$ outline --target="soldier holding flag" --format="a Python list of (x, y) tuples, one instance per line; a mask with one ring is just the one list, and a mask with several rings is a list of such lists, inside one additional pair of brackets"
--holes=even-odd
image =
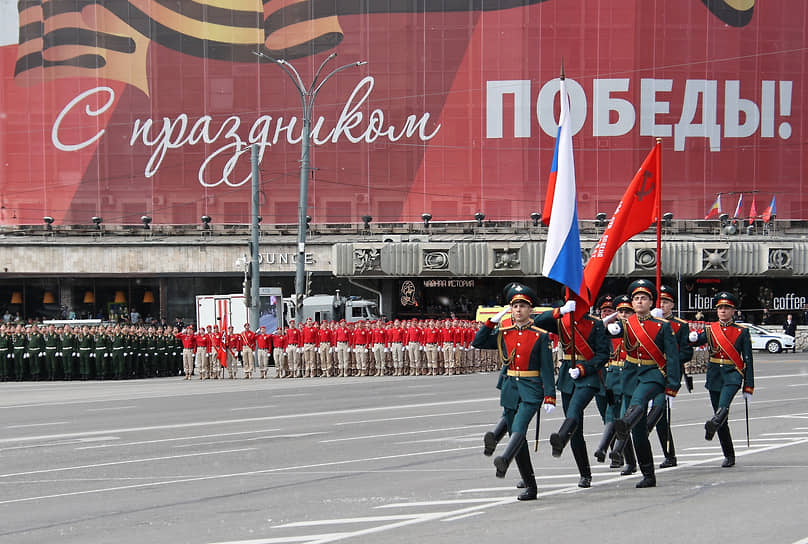
[(497, 386), (500, 391), (500, 404), (503, 408), (503, 414), (495, 428), (484, 435), (484, 454), (490, 457), (507, 430), (510, 435), (510, 439), (502, 455), (495, 458), (496, 476), (503, 479), (511, 462), (515, 459), (526, 490), (516, 498), (523, 501), (537, 499), (537, 486), (526, 438), (527, 430), (534, 414), (538, 414), (538, 408), (542, 405), (548, 414), (555, 409), (555, 396), (553, 367), (548, 334), (533, 323), (530, 313), (536, 301), (535, 293), (527, 286), (517, 283), (510, 283), (505, 290), (505, 297), (510, 306), (488, 320), (478, 331), (472, 343), (478, 349), (496, 349), (503, 363)]
[(710, 355), (706, 378), (706, 385), (715, 415), (705, 423), (705, 440), (712, 440), (717, 432), (725, 458), (721, 466), (727, 468), (735, 465), (735, 454), (729, 427), (727, 422), (730, 404), (738, 391), (742, 386), (744, 399), (748, 402), (754, 391), (754, 373), (750, 331), (734, 322), (733, 315), (738, 304), (738, 299), (734, 294), (724, 291), (714, 296), (713, 303), (717, 313), (718, 321), (711, 323), (700, 333), (690, 332), (689, 339), (693, 346), (708, 344)]

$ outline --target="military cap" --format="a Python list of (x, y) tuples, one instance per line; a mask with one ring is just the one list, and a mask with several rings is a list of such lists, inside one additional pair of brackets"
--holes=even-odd
[(598, 299), (597, 306), (599, 310), (607, 309), (611, 308), (612, 310), (614, 307), (614, 298), (610, 295), (604, 295)]
[(624, 309), (628, 309), (633, 311), (633, 307), (631, 303), (630, 297), (627, 295), (621, 295), (615, 298), (615, 309), (617, 310)]
[(633, 298), (634, 295), (640, 293), (644, 293), (648, 295), (652, 300), (656, 300), (656, 289), (653, 283), (646, 279), (638, 279), (631, 283), (628, 288), (628, 292), (629, 296)]
[(669, 300), (675, 303), (676, 299), (674, 291), (670, 286), (664, 284), (660, 286), (660, 291), (659, 296), (660, 300), (665, 299)]
[(531, 306), (534, 306), (537, 299), (536, 295), (532, 289), (524, 285), (517, 282), (512, 282), (505, 287), (505, 298), (508, 304), (512, 304), (518, 301), (523, 301), (527, 303)]
[(730, 306), (736, 308), (739, 304), (738, 298), (732, 293), (725, 291), (723, 291), (716, 294), (713, 298), (713, 306), (716, 308), (723, 305)]

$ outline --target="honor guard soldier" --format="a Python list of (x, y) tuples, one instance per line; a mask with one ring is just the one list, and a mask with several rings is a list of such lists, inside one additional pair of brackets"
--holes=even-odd
[[(668, 321), (674, 333), (679, 351), (680, 375), (685, 377), (688, 391), (692, 391), (692, 377), (685, 375), (685, 363), (691, 360), (693, 355), (693, 349), (689, 342), (689, 326), (687, 322), (673, 315), (673, 310), (675, 306), (675, 294), (672, 288), (666, 285), (661, 285), (659, 296), (660, 307), (663, 312), (663, 318)], [(655, 426), (665, 459), (658, 467), (662, 469), (677, 466), (674, 443), (668, 417), (664, 394), (659, 394), (654, 398), (653, 407), (648, 411), (647, 421), (649, 435)]]
[(190, 380), (193, 371), (194, 357), (194, 351), (196, 347), (196, 338), (192, 326), (188, 325), (184, 332), (175, 334), (175, 336), (182, 344), (183, 349), (182, 353), (183, 369), (185, 377), (185, 380)]
[[(626, 350), (626, 365), (623, 372), (624, 403), (631, 394), (623, 417), (615, 421), (615, 429), (618, 440), (627, 440), (631, 432), (637, 459), (644, 478), (635, 486), (640, 488), (655, 487), (656, 483), (652, 453), (647, 430), (646, 409), (647, 403), (659, 394), (664, 393), (670, 399), (675, 396), (680, 386), (680, 367), (678, 359), (678, 347), (669, 322), (661, 318), (661, 309), (652, 309), (656, 296), (656, 288), (650, 281), (642, 279), (631, 283), (628, 290), (635, 313), (626, 320), (625, 324), (610, 323), (609, 327), (618, 326), (617, 333), (622, 328), (624, 346)], [(612, 459), (622, 454), (616, 446), (611, 455)]]
[(27, 347), (28, 339), (22, 327), (22, 325), (18, 324), (12, 337), (12, 346), (13, 348), (15, 376), (16, 381), (23, 381), (25, 374), (25, 361), (27, 358)]
[(561, 361), (556, 386), (561, 392), (565, 418), (558, 432), (551, 434), (550, 441), (553, 457), (560, 457), (567, 443), (570, 442), (573, 455), (580, 474), (579, 487), (586, 488), (591, 487), (591, 470), (583, 434), (584, 409), (601, 389), (603, 381), (601, 370), (609, 359), (610, 347), (604, 326), (600, 319), (587, 314), (574, 321), (575, 300), (569, 300), (562, 307), (546, 311), (535, 318), (534, 323), (540, 327), (559, 336), (559, 354)]
[[(633, 446), (630, 439), (619, 444), (615, 443), (615, 435), (614, 422), (622, 416), (622, 408), (624, 393), (622, 386), (623, 378), (622, 374), (625, 366), (626, 352), (623, 344), (622, 327), (617, 326), (618, 334), (610, 337), (612, 348), (609, 361), (606, 366), (605, 387), (614, 401), (607, 407), (605, 418), (605, 425), (600, 444), (594, 454), (598, 462), (604, 463), (606, 457), (607, 449), (614, 444), (614, 449), (624, 452), (621, 457), (612, 460), (611, 468), (619, 468), (623, 466), (623, 461), (625, 458), (626, 467), (621, 471), (621, 475), (629, 475), (635, 473), (637, 469)], [(618, 318), (623, 326), (630, 315), (634, 313), (630, 298), (626, 295), (622, 295), (614, 299), (614, 307)], [(606, 322), (611, 323), (611, 314), (601, 316)]]
[(94, 334), (94, 346), (93, 357), (95, 360), (95, 375), (97, 379), (104, 380), (109, 374), (111, 357), (110, 350), (111, 345), (110, 338), (104, 326), (99, 326)]
[(92, 363), (94, 358), (92, 356), (94, 348), (94, 339), (90, 332), (89, 327), (86, 325), (82, 327), (77, 339), (79, 363), (79, 373), (80, 379), (85, 381), (93, 376), (94, 372)]
[(65, 325), (61, 337), (62, 366), (64, 379), (69, 381), (73, 379), (76, 363), (78, 356), (78, 336), (73, 331), (70, 325)]
[(60, 339), (53, 324), (50, 324), (43, 335), (43, 339), (45, 350), (45, 368), (48, 380), (53, 381), (56, 377), (59, 360), (58, 354), (60, 346)]
[(739, 389), (743, 386), (743, 396), (746, 401), (751, 398), (754, 390), (754, 373), (750, 331), (734, 322), (733, 315), (738, 305), (738, 299), (734, 294), (727, 292), (720, 292), (713, 298), (713, 304), (716, 309), (718, 321), (708, 324), (701, 333), (691, 332), (689, 338), (693, 346), (708, 345), (710, 355), (706, 377), (706, 387), (709, 393), (714, 415), (705, 424), (705, 440), (712, 440), (717, 432), (725, 458), (721, 467), (732, 467), (735, 463), (735, 454), (729, 427), (727, 422), (730, 404)]
[(27, 352), (31, 377), (34, 382), (40, 380), (40, 374), (43, 360), (45, 356), (45, 349), (44, 338), (42, 333), (36, 324), (31, 327), (27, 347)]
[(496, 476), (503, 479), (514, 457), (526, 490), (518, 496), (518, 500), (533, 500), (537, 498), (537, 486), (526, 439), (527, 430), (531, 420), (541, 405), (548, 414), (555, 408), (555, 395), (552, 359), (547, 332), (534, 325), (530, 314), (537, 297), (530, 288), (518, 283), (511, 283), (506, 288), (505, 297), (510, 306), (488, 320), (478, 331), (472, 344), (479, 349), (496, 349), (503, 363), (497, 386), (500, 391), (500, 404), (503, 408), (503, 415), (493, 430), (484, 435), (484, 454), (490, 457), (507, 430), (510, 435), (510, 439), (502, 455), (495, 458)]
[(4, 322), (0, 327), (0, 381), (6, 381), (11, 376), (13, 364), (13, 355), (12, 357), (13, 347), (10, 330), (11, 325), (7, 326)]

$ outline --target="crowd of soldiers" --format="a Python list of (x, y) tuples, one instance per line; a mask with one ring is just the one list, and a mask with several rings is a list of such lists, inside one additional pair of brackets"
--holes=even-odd
[(195, 330), (190, 326), (177, 336), (182, 345), (183, 372), (188, 381), (196, 374), (202, 380), (208, 379), (239, 378), (239, 361), (244, 379), (269, 377), (272, 365), (274, 378), (377, 376), (453, 375), (499, 369), (498, 359), (492, 351), (472, 348), (470, 344), (480, 325), (475, 322), (455, 319), (431, 320), (336, 322), (329, 321), (319, 322), (309, 319), (299, 326), (293, 321), (269, 334), (263, 326), (255, 333), (246, 323), (241, 332), (235, 332), (231, 326), (222, 331), (216, 325)]
[[(558, 431), (551, 434), (549, 440), (553, 457), (560, 457), (568, 443), (580, 474), (579, 487), (590, 488), (592, 474), (583, 432), (584, 410), (595, 399), (604, 425), (602, 437), (593, 457), (604, 463), (608, 451), (612, 468), (621, 469), (621, 475), (633, 474), (639, 469), (643, 477), (636, 485), (639, 489), (657, 486), (650, 434), (656, 428), (664, 459), (659, 468), (677, 466), (669, 413), (684, 377), (686, 386), (692, 391), (692, 377), (685, 375), (685, 364), (693, 355), (693, 347), (704, 346), (710, 351), (705, 386), (709, 393), (712, 411), (704, 427), (706, 441), (717, 435), (724, 455), (723, 468), (735, 466), (735, 453), (727, 421), (731, 401), (740, 390), (746, 402), (754, 392), (754, 368), (749, 330), (733, 322), (739, 299), (731, 292), (718, 292), (713, 301), (718, 320), (706, 325), (701, 332), (689, 330), (688, 324), (672, 315), (676, 300), (674, 290), (662, 284), (659, 292), (649, 280), (637, 280), (628, 285), (628, 294), (616, 298), (604, 297), (596, 304), (601, 318), (576, 310), (576, 300), (569, 300), (562, 306), (534, 316), (530, 314), (537, 298), (529, 287), (514, 282), (506, 287), (505, 297), (511, 305), (487, 321), (479, 330), (472, 345), (484, 349), (496, 349), (503, 365), (497, 385), (504, 414), (492, 430), (484, 434), (484, 455), (491, 456), (507, 432), (511, 436), (503, 452), (493, 460), (497, 477), (503, 478), (514, 459), (522, 478), (520, 500), (535, 500), (538, 490), (526, 439), (527, 428), (532, 418), (555, 410), (557, 388), (560, 392), (565, 417)], [(555, 378), (551, 352), (551, 333), (557, 335), (559, 368)]]
[(167, 327), (124, 325), (83, 327), (44, 325), (36, 324), (29, 325), (15, 324), (0, 324), (0, 381), (98, 379), (115, 379), (146, 378), (162, 376), (177, 376), (181, 368), (181, 345), (175, 328)]

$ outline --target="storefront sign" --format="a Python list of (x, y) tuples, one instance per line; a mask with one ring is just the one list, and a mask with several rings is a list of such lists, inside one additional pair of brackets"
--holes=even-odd
[(430, 279), (428, 280), (423, 280), (423, 286), (426, 288), (473, 288), (475, 285), (475, 279)]
[(787, 293), (783, 296), (778, 297), (776, 296), (772, 298), (772, 310), (793, 310), (802, 309), (806, 304), (806, 297), (797, 295), (793, 293)]

